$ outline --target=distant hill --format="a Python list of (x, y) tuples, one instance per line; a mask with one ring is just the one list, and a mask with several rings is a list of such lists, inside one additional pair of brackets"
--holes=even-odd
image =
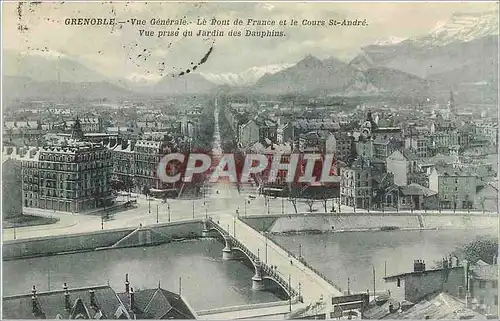
[(416, 76), (396, 70), (383, 67), (371, 68), (364, 70), (358, 70), (347, 64), (333, 58), (322, 60), (309, 55), (295, 65), (275, 74), (262, 77), (253, 88), (253, 90), (266, 93), (302, 93), (320, 92), (326, 94), (343, 96), (370, 95), (384, 94), (393, 95), (400, 95), (420, 93), (428, 91), (428, 81)]
[(189, 73), (191, 74), (185, 74), (181, 76), (171, 76), (171, 75), (163, 77), (159, 82), (147, 89), (147, 91), (155, 94), (162, 95), (177, 95), (199, 93), (207, 93), (214, 90), (219, 86), (209, 81), (201, 75), (197, 74)]
[(47, 81), (35, 81), (27, 77), (14, 77), (4, 76), (2, 85), (5, 101), (14, 100), (83, 100), (106, 99), (112, 100), (135, 96), (137, 94), (115, 85), (105, 82), (67, 82)]
[(96, 71), (90, 69), (78, 62), (72, 58), (60, 53), (48, 51), (32, 51), (28, 53), (20, 53), (9, 50), (3, 50), (3, 76), (27, 77), (35, 81), (50, 81), (73, 82), (96, 82), (109, 81), (106, 77)]

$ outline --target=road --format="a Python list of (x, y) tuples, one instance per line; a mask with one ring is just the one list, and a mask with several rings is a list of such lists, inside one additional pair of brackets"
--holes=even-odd
[(305, 302), (318, 301), (321, 297), (326, 298), (332, 295), (337, 296), (342, 295), (342, 293), (299, 261), (293, 257), (276, 244), (234, 216), (221, 214), (217, 218), (221, 227), (225, 229), (253, 253), (259, 256), (263, 262), (269, 265), (277, 266), (277, 271), (285, 281), (291, 278), (291, 284), (294, 289), (301, 292)]

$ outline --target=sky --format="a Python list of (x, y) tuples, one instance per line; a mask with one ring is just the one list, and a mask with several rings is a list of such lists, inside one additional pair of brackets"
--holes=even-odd
[[(362, 47), (392, 38), (410, 38), (426, 34), (438, 24), (448, 21), (453, 13), (472, 13), (498, 10), (498, 3), (464, 3), (396, 3), (392, 2), (362, 3), (331, 2), (325, 3), (241, 2), (237, 3), (224, 2), (207, 2), (171, 3), (165, 2), (90, 2), (82, 3), (59, 2), (35, 4), (24, 3), (20, 8), (17, 2), (3, 3), (2, 17), (3, 49), (41, 54), (54, 57), (62, 54), (110, 77), (127, 78), (138, 76), (155, 77), (189, 68), (203, 57), (212, 45), (213, 51), (205, 63), (198, 68), (199, 72), (212, 73), (239, 72), (251, 67), (274, 64), (295, 63), (309, 53), (322, 59), (331, 56), (347, 61), (356, 56)], [(150, 19), (178, 19), (183, 17), (192, 22), (187, 28), (195, 33), (201, 29), (209, 30), (218, 29), (227, 32), (232, 29), (262, 30), (257, 27), (239, 26), (197, 26), (197, 18), (216, 19), (265, 19), (283, 20), (297, 19), (300, 25), (302, 20), (357, 19), (368, 21), (367, 27), (305, 27), (277, 26), (264, 28), (284, 31), (285, 37), (252, 38), (246, 37), (185, 37), (181, 34), (177, 37), (140, 36), (139, 30), (175, 30), (175, 27), (149, 25)], [(114, 18), (118, 21), (125, 21), (134, 18), (147, 20), (147, 26), (133, 26), (129, 23), (123, 23), (121, 28), (114, 26), (69, 26), (64, 24), (65, 19), (78, 17)], [(146, 54), (148, 58), (138, 57), (141, 53)], [(18, 30), (19, 25), (28, 30)]]

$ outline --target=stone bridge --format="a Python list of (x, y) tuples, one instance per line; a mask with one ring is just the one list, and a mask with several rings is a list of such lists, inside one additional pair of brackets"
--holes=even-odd
[(222, 237), (225, 245), (222, 251), (222, 256), (224, 260), (242, 259), (246, 259), (250, 262), (254, 269), (255, 273), (252, 279), (252, 290), (265, 290), (269, 286), (265, 284), (273, 284), (286, 293), (289, 298), (294, 300), (301, 301), (300, 288), (297, 290), (292, 287), (290, 280), (290, 277), (288, 280), (277, 272), (276, 268), (263, 262), (260, 258), (260, 253), (256, 255), (252, 252), (236, 238), (233, 236), (219, 224), (210, 218), (203, 220), (203, 226), (202, 235), (205, 237)]

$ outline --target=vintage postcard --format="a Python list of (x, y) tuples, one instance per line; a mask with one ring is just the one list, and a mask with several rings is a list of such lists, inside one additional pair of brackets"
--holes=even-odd
[(41, 1), (35, 2), (2, 2), (2, 317), (6, 319), (451, 319), (498, 319), (498, 80), (499, 2), (238, 2)]

